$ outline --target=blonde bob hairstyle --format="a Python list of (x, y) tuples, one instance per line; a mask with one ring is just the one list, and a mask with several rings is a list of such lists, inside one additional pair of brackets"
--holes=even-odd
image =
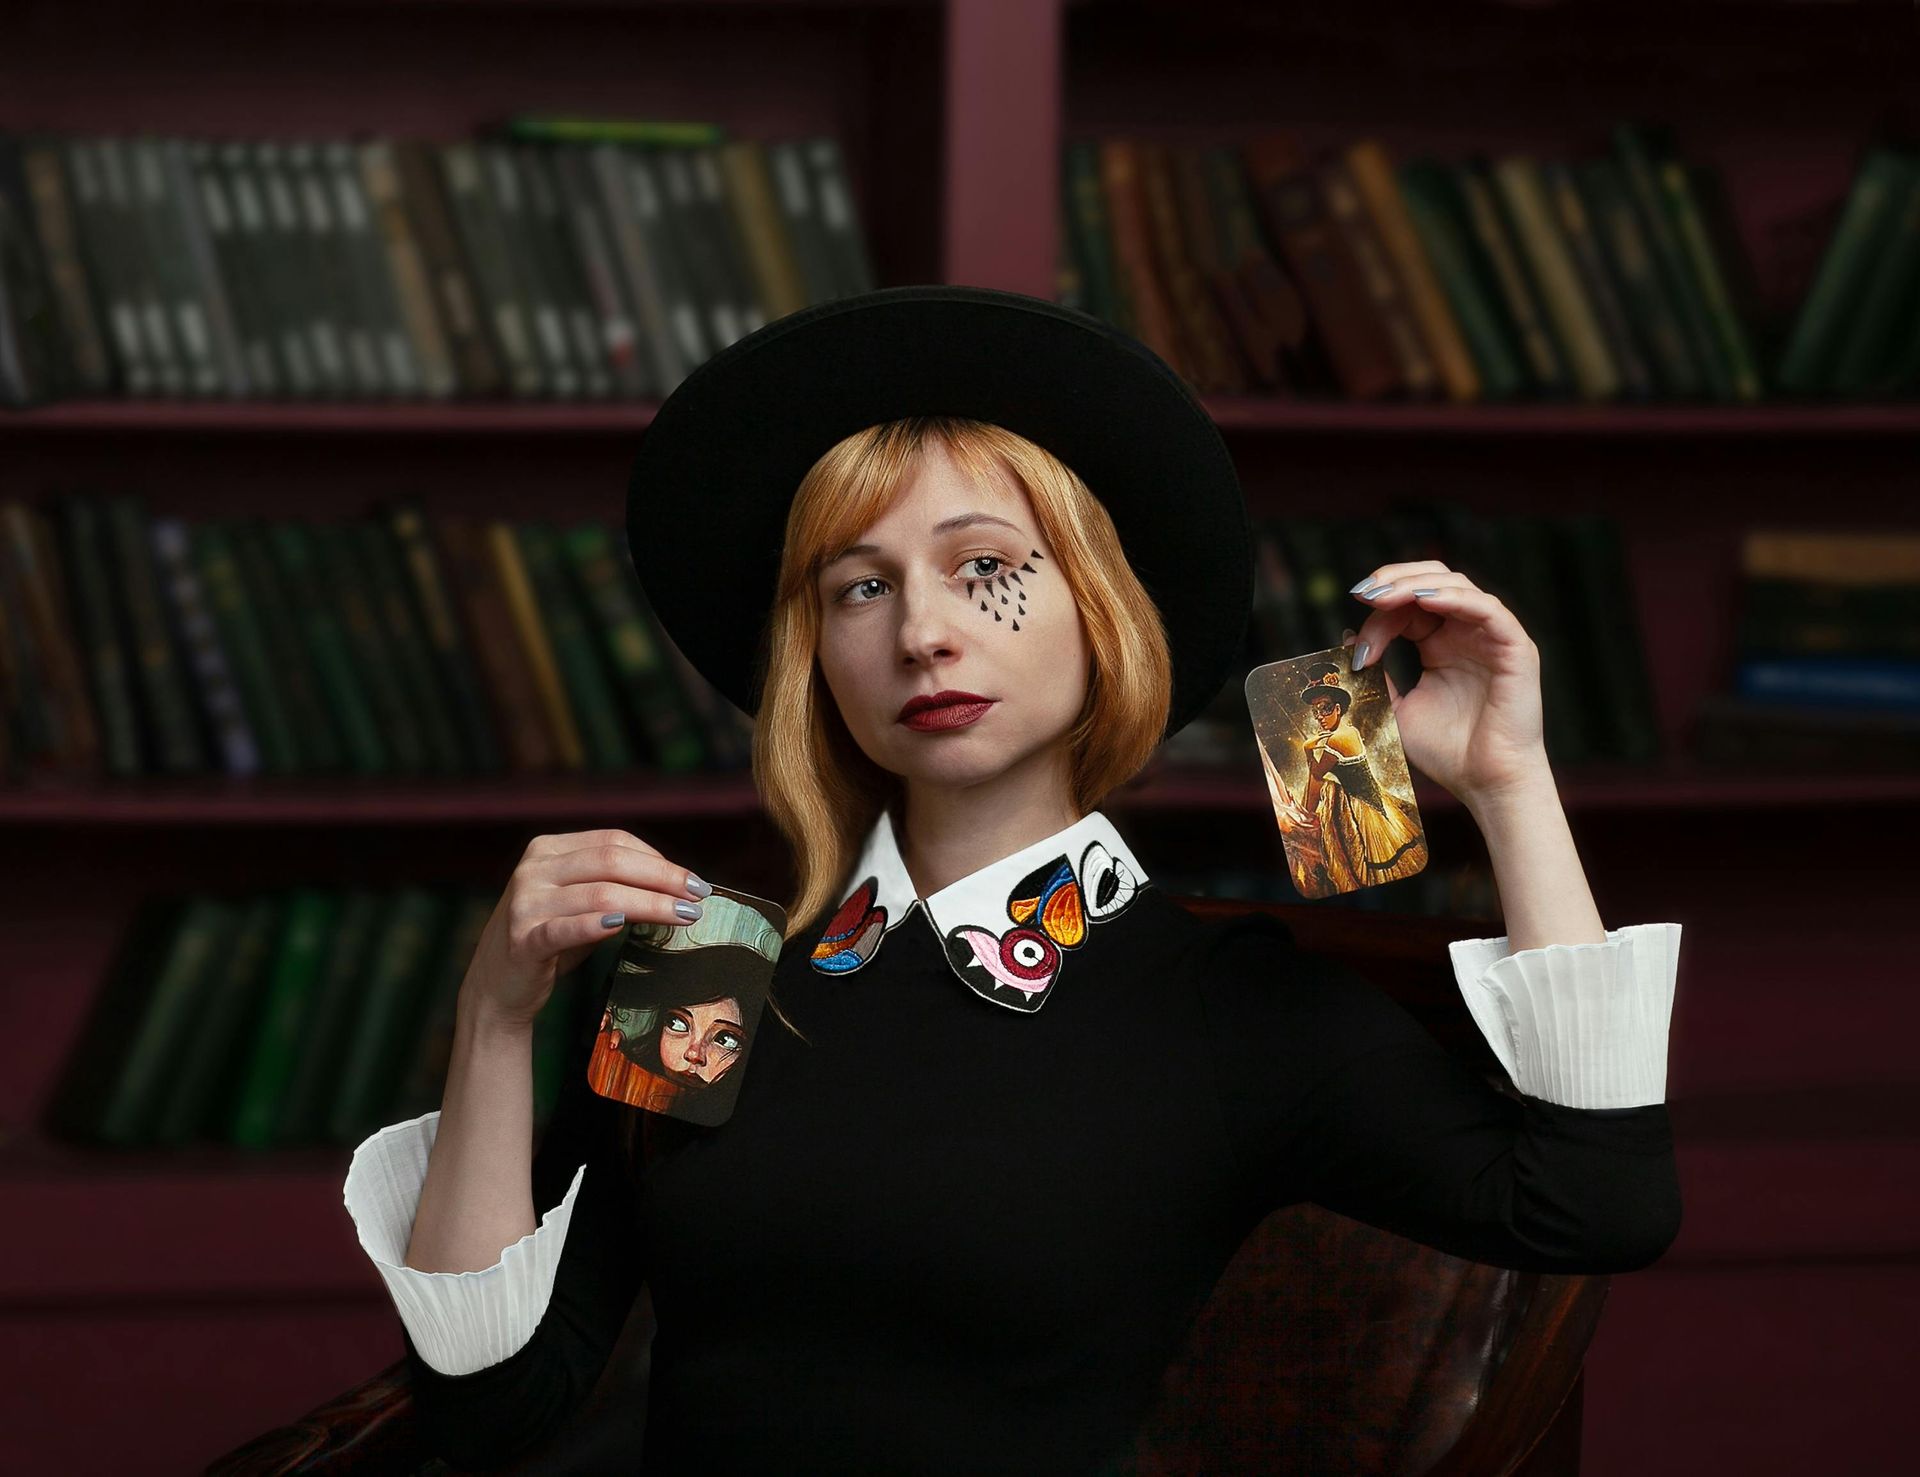
[(789, 510), (776, 593), (768, 618), (765, 672), (752, 740), (752, 772), (762, 803), (794, 852), (798, 891), (788, 906), (788, 939), (841, 900), (836, 893), (873, 824), (902, 791), (900, 778), (869, 760), (850, 735), (817, 661), (823, 612), (817, 582), (821, 566), (879, 518), (937, 440), (957, 464), (979, 482), (1010, 481), (1026, 491), (1052, 557), (1077, 602), (1090, 651), (1087, 699), (1068, 737), (1073, 806), (1082, 816), (1147, 764), (1163, 735), (1171, 703), (1172, 661), (1161, 612), (1132, 570), (1108, 512), (1078, 476), (1042, 447), (999, 425), (957, 417), (919, 416), (876, 425), (844, 438), (820, 457), (803, 479)]

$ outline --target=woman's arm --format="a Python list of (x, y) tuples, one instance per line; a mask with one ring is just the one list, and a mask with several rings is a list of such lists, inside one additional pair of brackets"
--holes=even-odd
[(1450, 1054), (1402, 1005), (1349, 967), (1297, 946), (1284, 923), (1255, 913), (1220, 925), (1198, 957), (1201, 996), (1232, 1144), (1255, 1203), (1266, 1210), (1305, 1200), (1464, 1258), (1523, 1270), (1580, 1273), (1628, 1272), (1655, 1262), (1677, 1235), (1682, 1207), (1665, 1104), (1591, 1110), (1498, 1090), (1463, 1060)]
[(345, 1190), (348, 1208), (400, 1311), (416, 1404), (429, 1448), (463, 1467), (495, 1465), (560, 1433), (597, 1381), (643, 1284), (645, 1259), (636, 1191), (621, 1145), (620, 1116), (630, 1110), (597, 1095), (587, 1085), (586, 1068), (604, 1001), (604, 985), (591, 970), (583, 994), (584, 1012), (572, 1031), (561, 1093), (521, 1191), (530, 1205), (552, 1206), (539, 1230), (508, 1246), (485, 1270), (425, 1271), (400, 1264), (440, 1115), (382, 1130), (357, 1150)]
[(1544, 762), (1510, 787), (1483, 794), (1467, 793), (1462, 798), (1479, 827), (1488, 848), (1511, 948), (1517, 951), (1558, 943), (1571, 944), (1604, 942), (1607, 937), (1573, 841), (1553, 775)]

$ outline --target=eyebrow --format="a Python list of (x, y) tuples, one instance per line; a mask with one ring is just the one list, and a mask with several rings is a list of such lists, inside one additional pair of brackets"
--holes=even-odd
[[(933, 526), (931, 532), (936, 536), (971, 527), (985, 525), (996, 525), (1025, 536), (1025, 530), (1007, 520), (987, 513), (973, 512), (948, 518)], [(870, 555), (884, 552), (879, 545), (864, 543), (847, 547), (821, 565), (823, 570), (845, 559), (858, 555)]]

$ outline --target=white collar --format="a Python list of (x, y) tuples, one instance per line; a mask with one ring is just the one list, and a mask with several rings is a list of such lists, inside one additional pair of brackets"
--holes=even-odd
[(982, 868), (920, 899), (899, 852), (890, 812), (881, 812), (849, 876), (847, 894), (812, 950), (813, 969), (833, 976), (851, 973), (871, 962), (885, 938), (918, 903), (944, 946), (957, 976), (983, 998), (1022, 1012), (1036, 1011), (1053, 990), (1064, 954), (1083, 945), (1090, 927), (1122, 913), (1149, 878), (1112, 823), (1099, 810)]

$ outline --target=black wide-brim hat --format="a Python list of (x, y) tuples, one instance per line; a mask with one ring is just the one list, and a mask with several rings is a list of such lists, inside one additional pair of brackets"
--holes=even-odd
[(1247, 510), (1234, 465), (1215, 424), (1178, 374), (1147, 346), (1094, 316), (1028, 295), (968, 286), (913, 285), (841, 298), (797, 310), (735, 341), (692, 371), (662, 403), (642, 438), (630, 477), (627, 518), (630, 552), (646, 594), (665, 631), (702, 675), (747, 714), (758, 707), (765, 623), (775, 594), (787, 513), (804, 474), (840, 439), (876, 424), (915, 415), (947, 415), (991, 422), (1032, 440), (1074, 471), (1108, 510), (1132, 568), (1160, 609), (1172, 651), (1173, 687), (1166, 735), (1184, 727), (1216, 694), (1241, 656), (1253, 590), (1253, 555)]

